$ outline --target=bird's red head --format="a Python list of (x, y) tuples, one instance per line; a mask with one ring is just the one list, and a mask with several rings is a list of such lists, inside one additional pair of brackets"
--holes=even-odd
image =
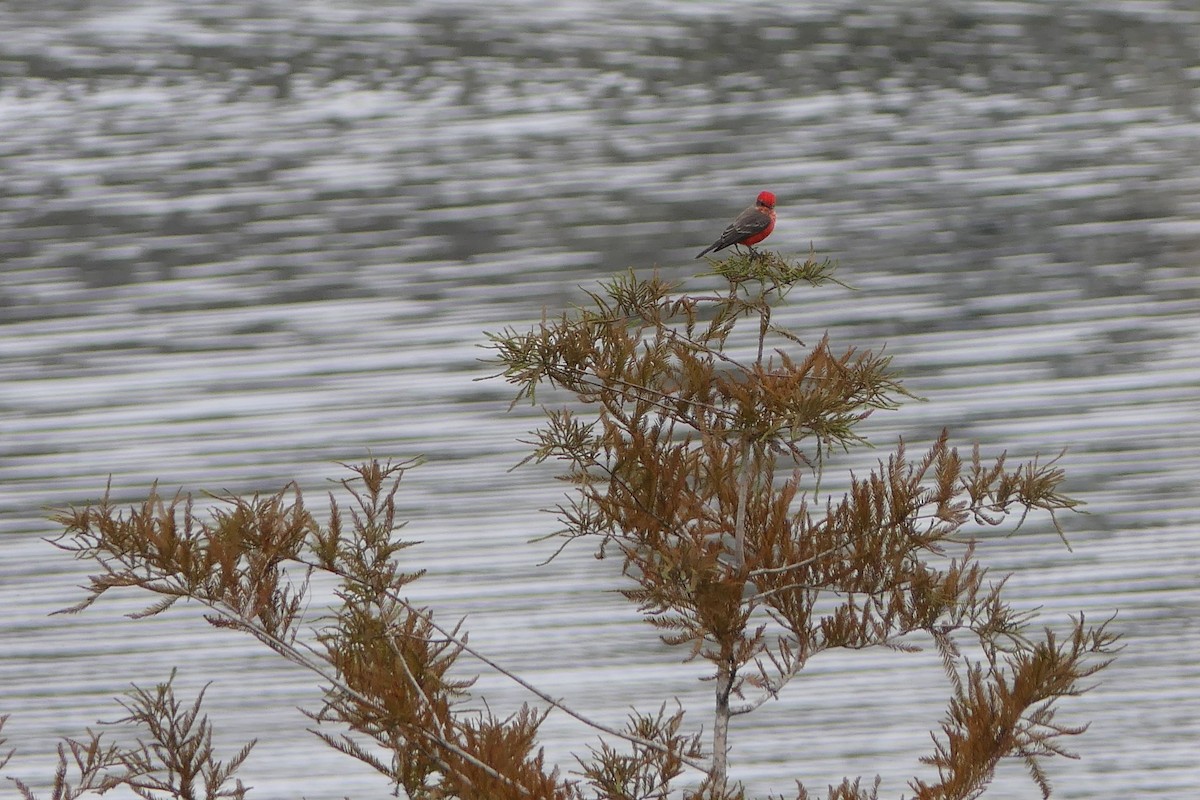
[(761, 191), (757, 197), (756, 204), (768, 207), (769, 208), (774, 208), (776, 204), (776, 197), (772, 192), (766, 191)]

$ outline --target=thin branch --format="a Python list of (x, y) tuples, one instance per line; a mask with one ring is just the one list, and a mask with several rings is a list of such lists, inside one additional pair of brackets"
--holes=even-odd
[[(540, 699), (594, 730), (614, 736), (634, 744), (649, 748), (661, 753), (670, 754), (670, 750), (661, 744), (605, 725), (589, 718), (558, 700), (472, 647), (463, 639), (450, 632), (438, 623), (426, 612), (414, 606), (406, 600), (389, 592), (389, 598), (404, 606), (409, 612), (421, 617), (436, 631), (461, 650), (485, 664), (498, 673), (510, 679)], [(709, 769), (707, 765), (681, 757), (682, 762), (693, 768), (705, 772)]]

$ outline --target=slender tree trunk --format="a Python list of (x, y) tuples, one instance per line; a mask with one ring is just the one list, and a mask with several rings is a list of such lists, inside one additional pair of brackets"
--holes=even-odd
[(752, 446), (747, 438), (742, 446), (741, 462), (738, 475), (738, 506), (735, 513), (734, 542), (734, 550), (733, 555), (737, 572), (741, 573), (745, 570), (746, 560), (746, 552), (745, 547), (747, 508), (749, 501), (752, 477), (750, 471), (750, 464), (752, 453)]
[(728, 660), (723, 660), (719, 665), (716, 680), (716, 698), (713, 731), (712, 762), (710, 773), (710, 790), (709, 797), (715, 799), (724, 797), (727, 783), (727, 765), (730, 706), (729, 700), (735, 675), (732, 667)]

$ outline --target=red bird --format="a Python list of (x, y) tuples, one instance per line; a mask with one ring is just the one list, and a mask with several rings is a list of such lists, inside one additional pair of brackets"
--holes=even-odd
[(773, 230), (776, 220), (775, 204), (776, 200), (775, 195), (768, 191), (761, 191), (757, 197), (755, 204), (745, 210), (726, 228), (717, 241), (700, 253), (696, 258), (702, 257), (711, 251), (715, 252), (731, 246), (745, 245), (755, 257), (759, 254), (752, 246), (768, 237)]

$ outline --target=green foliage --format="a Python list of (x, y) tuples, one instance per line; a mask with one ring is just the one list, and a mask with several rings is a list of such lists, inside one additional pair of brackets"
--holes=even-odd
[[(414, 800), (637, 799), (745, 800), (744, 789), (727, 778), (730, 720), (776, 698), (813, 658), (828, 650), (884, 647), (905, 653), (932, 644), (942, 658), (952, 694), (928, 764), (937, 779), (910, 781), (915, 798), (974, 798), (983, 792), (1001, 758), (1021, 758), (1044, 796), (1051, 790), (1043, 762), (1068, 753), (1061, 741), (1085, 728), (1057, 723), (1058, 701), (1087, 691), (1084, 681), (1106, 666), (1117, 649), (1114, 635), (1077, 617), (1067, 637), (1030, 631), (1033, 613), (1012, 608), (1003, 598), (1004, 578), (992, 578), (977, 559), (976, 531), (1043, 511), (1062, 536), (1055, 514), (1078, 505), (1060, 489), (1065, 476), (1056, 461), (984, 461), (977, 447), (964, 459), (944, 432), (915, 458), (902, 441), (866, 475), (850, 475), (841, 498), (820, 495), (821, 479), (839, 453), (864, 444), (861, 421), (910, 397), (883, 355), (821, 340), (810, 346), (772, 321), (772, 308), (799, 287), (835, 282), (830, 261), (791, 261), (770, 253), (711, 262), (722, 291), (691, 295), (655, 276), (620, 275), (588, 295), (588, 304), (532, 328), (489, 335), (498, 372), (516, 387), (514, 402), (531, 401), (547, 386), (574, 399), (565, 406), (548, 408), (527, 460), (561, 462), (570, 492), (558, 510), (562, 545), (588, 540), (601, 557), (619, 558), (627, 581), (623, 593), (684, 659), (708, 662), (714, 695), (708, 750), (679, 711), (634, 712), (620, 730), (590, 720), (470, 646), (457, 623), (447, 627), (405, 597), (422, 572), (402, 563), (412, 542), (399, 538), (395, 498), (411, 462), (358, 464), (329, 499), (328, 523), (319, 523), (294, 485), (267, 497), (212, 496), (207, 511), (198, 514), (189, 495), (163, 499), (154, 488), (145, 502), (123, 511), (108, 500), (58, 513), (59, 547), (97, 565), (85, 598), (66, 612), (82, 611), (112, 588), (135, 587), (155, 595), (140, 617), (163, 613), (182, 597), (204, 604), (210, 624), (247, 633), (318, 679), (325, 693), (321, 706), (307, 712), (320, 740), (389, 778), (398, 793)], [(207, 719), (174, 701), (169, 682), (154, 692), (133, 691), (125, 720), (151, 732), (134, 750), (69, 740), (60, 747), (55, 799), (126, 785), (145, 797), (241, 797), (245, 790), (232, 778), (251, 746), (224, 763), (213, 758)], [(473, 684), (458, 662), (464, 655), (509, 677), (540, 701), (504, 718), (463, 709)], [(553, 709), (607, 736), (578, 759), (577, 780), (546, 764), (536, 735)], [(876, 799), (879, 785), (848, 778), (826, 794), (830, 800)], [(311, 612), (310, 580), (318, 574), (337, 583), (331, 607)]]

